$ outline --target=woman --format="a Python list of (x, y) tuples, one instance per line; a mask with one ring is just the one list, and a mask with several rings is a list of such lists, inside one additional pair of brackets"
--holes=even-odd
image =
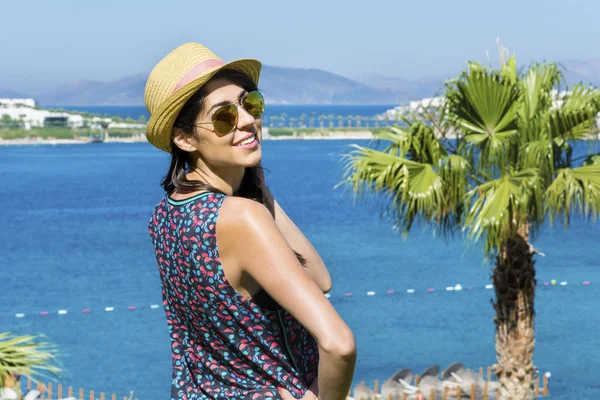
[(173, 361), (172, 399), (316, 399), (345, 399), (351, 383), (356, 356), (353, 334), (324, 296), (331, 286), (329, 275), (318, 253), (276, 202), (266, 186), (261, 166), (261, 116), (264, 110), (264, 101), (257, 88), (261, 64), (255, 60), (241, 60), (225, 63), (203, 45), (188, 43), (177, 48), (158, 63), (149, 76), (145, 92), (145, 103), (151, 115), (147, 129), (147, 140), (160, 149), (171, 153), (171, 165), (162, 185), (167, 193), (154, 210), (149, 227), (160, 271), (164, 304), (171, 338)]

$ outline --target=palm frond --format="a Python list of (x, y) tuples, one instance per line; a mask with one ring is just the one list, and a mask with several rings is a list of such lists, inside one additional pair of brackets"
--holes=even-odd
[(519, 157), (520, 168), (526, 169), (531, 168), (537, 168), (543, 183), (545, 187), (550, 184), (554, 176), (553, 142), (550, 140), (539, 140), (537, 141), (531, 141), (525, 144), (520, 148)]
[(598, 154), (591, 154), (587, 156), (583, 163), (584, 166), (591, 165), (600, 165), (600, 153), (596, 153)]
[(567, 168), (559, 170), (556, 178), (548, 188), (545, 193), (545, 206), (553, 224), (557, 217), (562, 217), (562, 221), (565, 226), (569, 226), (572, 213), (577, 211), (583, 218), (595, 221), (600, 211), (600, 164), (590, 164), (577, 168)]
[(465, 132), (464, 140), (480, 149), (480, 162), (484, 168), (499, 161), (503, 161), (507, 159), (509, 149), (516, 141), (518, 114), (518, 87), (495, 72), (477, 69), (473, 69), (465, 75), (447, 90), (448, 104), (448, 117)]
[(539, 113), (543, 113), (552, 105), (552, 91), (562, 81), (562, 76), (560, 71), (556, 64), (534, 64), (528, 70), (521, 79), (521, 96), (523, 103), (519, 110), (520, 118), (526, 122), (536, 117)]
[(351, 185), (355, 194), (362, 195), (365, 189), (390, 194), (391, 202), (388, 206), (388, 211), (395, 218), (397, 227), (402, 227), (407, 234), (415, 220), (419, 219), (425, 222), (430, 222), (435, 219), (442, 210), (445, 203), (444, 187), (441, 177), (436, 173), (431, 164), (420, 163), (368, 148), (354, 145), (354, 150), (345, 157), (346, 161), (345, 171), (343, 184)]
[(56, 358), (57, 352), (55, 346), (49, 343), (36, 341), (38, 338), (32, 335), (14, 336), (8, 333), (0, 333), (0, 388), (4, 385), (5, 380), (12, 375), (21, 375), (34, 379), (39, 376), (60, 378), (61, 369)]
[(593, 132), (596, 117), (600, 111), (600, 90), (582, 85), (577, 85), (572, 90), (562, 101), (558, 106), (549, 112), (547, 124), (547, 129), (551, 138), (561, 138), (565, 140), (580, 140), (587, 139)]
[(536, 185), (539, 189), (539, 179), (538, 172), (534, 169), (515, 171), (500, 178), (480, 185), (472, 190), (467, 195), (468, 201), (471, 206), (465, 220), (465, 229), (469, 230), (470, 238), (476, 241), (485, 235), (485, 253), (488, 257), (495, 254), (508, 239), (516, 234), (519, 226), (527, 223), (530, 204), (533, 198), (537, 206), (541, 208), (541, 200), (534, 195)]

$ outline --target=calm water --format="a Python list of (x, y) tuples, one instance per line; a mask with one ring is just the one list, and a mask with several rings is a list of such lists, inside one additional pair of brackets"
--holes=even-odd
[[(1, 283), (0, 331), (44, 334), (59, 346), (68, 373), (65, 384), (125, 396), (132, 390), (139, 399), (168, 399), (170, 380), (170, 344), (163, 310), (149, 308), (161, 301), (158, 273), (146, 227), (151, 210), (162, 195), (158, 182), (167, 170), (168, 156), (146, 144), (100, 144), (18, 147), (0, 147), (0, 244)], [(378, 218), (380, 207), (375, 201), (354, 203), (351, 193), (333, 187), (341, 178), (340, 155), (350, 143), (343, 141), (277, 141), (264, 143), (264, 165), (272, 171), (267, 176), (279, 202), (313, 242), (330, 269), (334, 284), (331, 301), (356, 333), (359, 351), (355, 380), (372, 383), (374, 379), (385, 379), (404, 366), (418, 373), (430, 365), (438, 364), (443, 368), (457, 360), (474, 369), (495, 363), (492, 291), (483, 287), (489, 283), (490, 267), (482, 262), (479, 246), (466, 247), (458, 240), (446, 242), (416, 227), (407, 240), (392, 231), (390, 222)], [(551, 371), (552, 399), (599, 399), (600, 389), (597, 378), (600, 368), (600, 316), (596, 308), (600, 301), (600, 273), (597, 244), (600, 239), (599, 228), (575, 221), (570, 231), (545, 229), (534, 245), (547, 254), (537, 260), (539, 285), (536, 301), (536, 365), (542, 372)], [(445, 287), (458, 284), (472, 289), (449, 293)], [(568, 286), (543, 286), (543, 281), (568, 281)], [(103, 311), (108, 306), (116, 307), (114, 312)], [(69, 310), (67, 315), (56, 314), (61, 309)], [(16, 318), (15, 313), (26, 313), (25, 318)], [(49, 311), (49, 316), (39, 316), (40, 311)], [(405, 292), (410, 288), (417, 290), (413, 295)], [(592, 281), (587, 287), (581, 281)]]

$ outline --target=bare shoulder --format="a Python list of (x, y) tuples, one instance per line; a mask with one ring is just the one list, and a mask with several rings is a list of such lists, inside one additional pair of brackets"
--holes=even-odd
[(231, 196), (226, 198), (222, 203), (218, 221), (218, 228), (221, 233), (236, 235), (246, 233), (250, 233), (254, 230), (266, 225), (267, 226), (275, 224), (273, 218), (267, 208), (262, 204), (247, 198)]

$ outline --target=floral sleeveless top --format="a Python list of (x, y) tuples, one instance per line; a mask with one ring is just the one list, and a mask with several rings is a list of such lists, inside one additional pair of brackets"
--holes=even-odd
[(318, 347), (315, 340), (303, 326), (285, 310), (269, 310), (240, 295), (227, 281), (220, 262), (215, 231), (219, 211), (226, 196), (214, 193), (203, 193), (187, 200), (175, 201), (167, 196), (156, 206), (148, 226), (160, 272), (163, 300), (171, 341), (173, 369), (171, 399), (191, 400), (196, 399), (280, 399), (277, 387), (286, 388), (295, 398), (301, 398), (316, 377), (318, 362)]

